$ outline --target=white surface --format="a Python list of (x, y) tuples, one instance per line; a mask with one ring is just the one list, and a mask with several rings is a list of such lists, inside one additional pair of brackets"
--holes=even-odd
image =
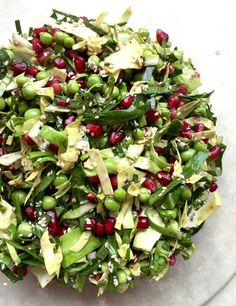
[[(44, 290), (40, 289), (33, 277), (29, 276), (22, 282), (15, 285), (10, 285), (4, 277), (0, 277), (0, 306), (7, 306), (34, 306), (43, 305), (52, 306), (73, 305), (126, 306), (132, 306), (137, 304), (141, 306), (153, 305), (158, 306), (198, 306), (202, 305), (211, 306), (236, 306), (235, 278), (228, 282), (236, 270), (236, 224), (235, 220), (236, 206), (235, 196), (236, 184), (236, 118), (236, 87), (235, 83), (236, 63), (235, 31), (236, 25), (235, 17), (236, 5), (233, 0), (217, 1), (190, 1), (186, 0), (158, 1), (80, 1), (64, 0), (58, 1), (0, 0), (1, 13), (0, 24), (1, 33), (0, 42), (7, 41), (14, 28), (14, 19), (21, 19), (23, 27), (26, 31), (29, 25), (35, 24), (36, 17), (41, 14), (50, 15), (52, 7), (64, 10), (73, 14), (84, 15), (94, 17), (107, 8), (111, 11), (110, 19), (116, 21), (125, 8), (130, 4), (133, 10), (133, 14), (130, 24), (136, 27), (148, 27), (155, 36), (155, 28), (161, 28), (169, 33), (171, 41), (191, 57), (201, 75), (205, 90), (210, 91), (215, 88), (215, 92), (212, 98), (213, 108), (218, 118), (218, 131), (222, 134), (228, 147), (224, 160), (224, 176), (219, 180), (220, 190), (224, 208), (211, 218), (201, 232), (194, 238), (197, 249), (191, 260), (185, 263), (180, 258), (165, 278), (158, 283), (147, 281), (136, 281), (134, 289), (130, 289), (124, 295), (112, 294), (106, 294), (96, 300), (96, 288), (87, 287), (84, 294), (80, 295), (75, 291), (57, 284), (51, 285)], [(222, 288), (214, 299), (212, 296)], [(7, 282), (7, 286), (2, 285)]]

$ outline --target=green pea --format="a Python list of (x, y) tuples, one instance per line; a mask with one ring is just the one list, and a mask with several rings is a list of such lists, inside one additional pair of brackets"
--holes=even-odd
[(133, 135), (136, 140), (143, 140), (144, 138), (144, 134), (142, 130), (143, 129), (138, 128), (133, 131)]
[(13, 59), (15, 58), (15, 54), (12, 50), (8, 49), (5, 49), (5, 50), (10, 58)]
[(26, 113), (24, 112), (28, 109), (28, 105), (26, 101), (21, 101), (18, 105), (18, 109), (19, 113)]
[[(114, 86), (112, 94), (112, 99), (117, 99), (119, 95), (119, 91), (118, 87)], [(102, 90), (103, 94), (106, 96), (108, 95), (109, 91), (109, 86), (106, 84), (104, 84)]]
[(120, 203), (113, 198), (114, 197), (108, 196), (110, 197), (106, 197), (104, 204), (107, 209), (112, 212), (116, 212), (117, 211), (120, 209)]
[(42, 114), (41, 113), (40, 109), (36, 108), (31, 108), (27, 110), (24, 114), (25, 119), (28, 120), (33, 118), (38, 117)]
[(14, 204), (18, 205), (17, 204), (21, 205), (25, 203), (24, 202), (26, 198), (27, 195), (26, 192), (19, 190), (17, 190), (13, 192), (11, 196), (13, 204), (16, 205)]
[(32, 236), (33, 232), (33, 230), (32, 226), (28, 223), (27, 222), (24, 222), (20, 223), (17, 229), (17, 232), (19, 236), (28, 237)]
[(38, 72), (36, 76), (36, 80), (40, 81), (41, 80), (45, 80), (43, 79), (49, 78), (50, 75), (48, 71), (43, 70), (43, 71)]
[(173, 210), (164, 209), (160, 210), (160, 215), (165, 218), (171, 219), (175, 219), (177, 216), (177, 214), (176, 210)]
[(189, 148), (189, 149), (180, 153), (182, 160), (186, 162), (188, 161), (195, 155), (196, 151), (195, 149), (191, 148)]
[(57, 204), (57, 202), (55, 198), (51, 196), (44, 196), (42, 202), (42, 206), (44, 210), (50, 210), (55, 208)]
[(97, 74), (93, 74), (89, 76), (87, 80), (87, 86), (89, 89), (90, 87), (92, 91), (99, 91), (103, 86), (103, 82), (102, 78), (98, 75)]
[(48, 45), (50, 45), (52, 42), (52, 35), (49, 33), (45, 32), (41, 32), (39, 36), (40, 36), (40, 40), (43, 44)]
[(186, 187), (184, 187), (182, 191), (181, 196), (182, 200), (186, 201), (187, 199), (187, 201), (191, 199), (192, 195), (192, 192), (190, 188)]
[(63, 43), (65, 48), (72, 48), (72, 47), (75, 43), (75, 41), (73, 37), (67, 36), (69, 37), (65, 37)]
[(163, 124), (163, 120), (164, 119), (160, 118), (154, 122), (154, 125), (158, 127), (159, 128), (161, 128)]
[(207, 144), (202, 141), (197, 141), (195, 142), (194, 142), (193, 146), (194, 150), (198, 151), (196, 152), (202, 151), (206, 151), (207, 149)]
[(119, 284), (125, 284), (127, 281), (127, 277), (126, 273), (122, 270), (117, 270), (117, 277)]
[(9, 107), (13, 106), (12, 105), (12, 97), (9, 97), (5, 100), (7, 105)]
[(207, 117), (207, 115), (206, 108), (202, 106), (198, 106), (200, 107), (197, 107), (194, 111), (195, 114), (199, 116)]
[(34, 99), (36, 95), (36, 91), (34, 86), (32, 85), (27, 85), (27, 86), (22, 88), (22, 94), (25, 100), (30, 100)]
[(23, 75), (19, 75), (18, 77), (17, 75), (16, 81), (17, 85), (21, 87), (26, 83), (29, 82), (29, 78)]
[(147, 202), (150, 196), (151, 192), (149, 189), (143, 187), (141, 188), (140, 188), (138, 196), (138, 199), (139, 201), (144, 203)]
[(100, 61), (99, 57), (95, 55), (91, 55), (88, 59), (88, 64), (90, 67), (97, 66), (99, 65)]
[(159, 109), (159, 111), (161, 115), (161, 117), (168, 118), (170, 114), (170, 112), (168, 108), (163, 107)]
[(144, 39), (146, 40), (149, 36), (149, 31), (145, 28), (140, 28), (138, 31), (139, 35)]
[(54, 37), (55, 41), (60, 44), (63, 44), (65, 36), (65, 33), (61, 31), (57, 31), (56, 33), (55, 31)]
[(67, 90), (70, 95), (74, 95), (75, 94), (79, 91), (80, 87), (80, 85), (75, 81), (77, 80), (70, 80), (67, 86)]
[(67, 176), (63, 174), (59, 174), (54, 180), (53, 182), (53, 186), (54, 186), (56, 187), (61, 185), (67, 182), (68, 180)]
[(127, 192), (126, 194), (126, 191), (121, 187), (117, 189), (114, 191), (114, 198), (119, 202), (123, 202), (125, 200)]
[(108, 158), (104, 160), (104, 163), (109, 174), (116, 174), (117, 172), (117, 165), (113, 158)]
[(169, 221), (169, 223), (167, 224), (167, 228), (173, 230), (177, 230), (179, 227), (179, 225), (177, 221), (173, 220)]
[(2, 97), (0, 97), (0, 111), (3, 111), (5, 109), (6, 105), (5, 99)]

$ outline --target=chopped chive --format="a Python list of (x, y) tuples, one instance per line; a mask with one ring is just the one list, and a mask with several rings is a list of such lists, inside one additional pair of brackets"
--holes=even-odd
[(21, 23), (20, 25), (20, 20), (15, 20), (15, 25), (17, 33), (21, 35), (22, 34)]

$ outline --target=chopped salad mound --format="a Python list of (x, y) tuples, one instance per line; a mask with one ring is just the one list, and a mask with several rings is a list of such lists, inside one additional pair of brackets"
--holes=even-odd
[(123, 292), (132, 285), (135, 277), (148, 277), (158, 281), (175, 263), (177, 254), (188, 260), (195, 249), (192, 238), (201, 228), (207, 218), (221, 206), (217, 190), (217, 178), (221, 173), (221, 161), (225, 146), (215, 130), (216, 121), (209, 100), (211, 93), (199, 93), (197, 89), (201, 84), (200, 76), (190, 59), (186, 60), (182, 51), (171, 47), (168, 34), (158, 28), (154, 40), (147, 29), (133, 30), (126, 25), (131, 13), (130, 7), (122, 15), (119, 23), (111, 24), (105, 22), (106, 12), (93, 19), (78, 17), (54, 9), (51, 18), (41, 17), (43, 27), (30, 29), (28, 34), (22, 34), (20, 22), (16, 20), (16, 29), (9, 46), (0, 48), (0, 182), (1, 186), (0, 207), (0, 269), (13, 283), (22, 280), (29, 268), (43, 287), (55, 279), (81, 292), (87, 280), (98, 287), (99, 296), (106, 290)]

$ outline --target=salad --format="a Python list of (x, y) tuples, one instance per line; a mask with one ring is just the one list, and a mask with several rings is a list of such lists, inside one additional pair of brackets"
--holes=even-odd
[(16, 20), (16, 29), (9, 46), (0, 47), (0, 182), (1, 186), (0, 207), (0, 269), (13, 283), (22, 280), (29, 269), (36, 276), (41, 286), (45, 286), (54, 279), (81, 292), (87, 280), (98, 287), (99, 296), (106, 290), (123, 292), (132, 285), (135, 277), (147, 277), (159, 281), (176, 261), (176, 256), (181, 255), (185, 261), (190, 258), (195, 248), (192, 238), (201, 228), (207, 218), (221, 206), (217, 190), (217, 178), (221, 173), (221, 162), (225, 147), (215, 128), (216, 121), (209, 100), (211, 93), (199, 93), (197, 89), (201, 84), (200, 76), (189, 59), (185, 59), (182, 51), (171, 47), (168, 34), (158, 28), (154, 40), (146, 28), (134, 30), (126, 25), (132, 11), (129, 7), (121, 17), (119, 23), (111, 24), (104, 21), (107, 13), (102, 13), (95, 19), (79, 17), (54, 10), (50, 18), (41, 17), (43, 27), (30, 29), (28, 34), (22, 33), (20, 22)]

